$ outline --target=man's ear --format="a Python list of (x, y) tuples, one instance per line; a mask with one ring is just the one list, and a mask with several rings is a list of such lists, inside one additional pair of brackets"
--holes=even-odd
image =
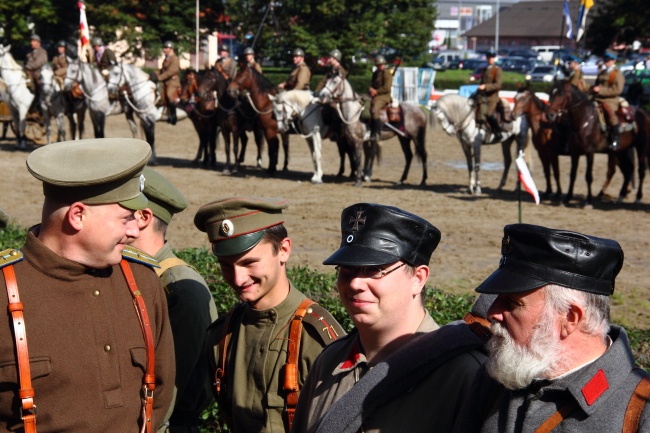
[(143, 230), (147, 227), (153, 222), (154, 218), (153, 212), (148, 208), (146, 208), (141, 210), (135, 211), (134, 216), (138, 222), (138, 226), (139, 230)]
[(412, 291), (413, 297), (420, 296), (420, 294), (424, 288), (428, 279), (430, 272), (429, 266), (424, 265), (420, 265), (415, 268), (414, 273)]
[(66, 214), (66, 220), (70, 227), (77, 231), (81, 230), (83, 226), (85, 218), (88, 218), (88, 211), (86, 205), (80, 202), (75, 202), (70, 205)]
[(561, 334), (561, 338), (565, 338), (575, 331), (579, 329), (585, 313), (584, 309), (581, 305), (575, 304), (571, 304), (566, 312), (562, 325)]

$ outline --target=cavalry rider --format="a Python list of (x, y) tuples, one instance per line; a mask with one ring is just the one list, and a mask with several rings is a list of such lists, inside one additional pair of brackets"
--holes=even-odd
[(491, 128), (494, 135), (493, 142), (500, 142), (502, 139), (502, 130), (494, 114), (499, 101), (499, 92), (502, 86), (502, 69), (496, 63), (497, 52), (489, 49), (486, 53), (486, 58), (488, 65), (485, 69), (482, 75), (478, 90), (484, 93), (487, 98), (487, 103), (486, 120)]
[(57, 54), (52, 60), (52, 68), (54, 75), (56, 81), (63, 90), (64, 87), (64, 81), (66, 76), (68, 64), (66, 49), (66, 44), (65, 40), (60, 40), (57, 44)]
[(255, 53), (253, 48), (252, 47), (248, 47), (244, 49), (243, 53), (245, 57), (245, 62), (246, 66), (255, 69), (258, 73), (262, 74), (262, 69), (261, 65), (257, 62), (255, 60)]
[(326, 82), (332, 77), (338, 75), (342, 76), (342, 77), (347, 79), (348, 73), (342, 65), (341, 63), (342, 59), (342, 55), (341, 51), (337, 49), (333, 49), (329, 54), (327, 61), (327, 66), (326, 73), (321, 80), (317, 86), (314, 90), (314, 94), (318, 94), (325, 86)]
[(33, 34), (30, 39), (30, 43), (32, 51), (27, 54), (25, 63), (23, 69), (31, 80), (33, 88), (34, 97), (30, 111), (37, 108), (39, 104), (40, 94), (41, 67), (48, 63), (48, 56), (46, 50), (41, 47), (41, 39), (39, 35)]
[(233, 79), (237, 72), (237, 66), (235, 60), (230, 57), (230, 49), (227, 44), (220, 45), (220, 50), (219, 54), (220, 58), (216, 61), (215, 66), (218, 71), (229, 81)]
[(177, 123), (176, 108), (176, 104), (180, 87), (180, 81), (179, 77), (180, 67), (180, 62), (174, 51), (174, 44), (170, 40), (163, 43), (163, 52), (165, 56), (160, 71), (156, 73), (156, 79), (164, 84), (163, 100), (163, 104), (166, 108), (168, 117), (167, 122), (173, 125)]
[(371, 84), (369, 91), (372, 98), (371, 105), (371, 140), (379, 142), (383, 125), (380, 119), (380, 112), (383, 107), (391, 103), (392, 98), (391, 93), (393, 77), (392, 71), (386, 67), (386, 58), (382, 55), (377, 55), (375, 62), (376, 68), (372, 75)]
[(278, 85), (278, 89), (291, 90), (295, 89), (298, 90), (309, 90), (311, 78), (311, 71), (304, 61), (305, 53), (300, 47), (293, 50), (293, 59), (294, 67), (286, 81)]
[(614, 54), (607, 52), (603, 55), (604, 64), (604, 68), (598, 73), (595, 84), (591, 89), (595, 99), (600, 102), (606, 114), (609, 127), (609, 134), (610, 150), (617, 150), (619, 142), (619, 122), (616, 113), (619, 107), (619, 97), (623, 91), (625, 82), (623, 75), (616, 67), (615, 63), (617, 58)]
[(107, 47), (105, 45), (103, 41), (100, 37), (95, 37), (92, 41), (93, 48), (95, 55), (94, 60), (101, 72), (103, 76), (107, 79), (109, 72), (110, 67), (117, 64), (117, 60), (114, 51)]
[(586, 87), (582, 72), (579, 58), (573, 55), (569, 55), (567, 61), (567, 65), (569, 69), (568, 77), (567, 82), (572, 85), (573, 85), (581, 91), (584, 92), (586, 91)]

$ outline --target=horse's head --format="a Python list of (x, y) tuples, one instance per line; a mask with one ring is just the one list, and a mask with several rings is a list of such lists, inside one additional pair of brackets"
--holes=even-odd
[(269, 99), (272, 101), (274, 118), (276, 119), (279, 131), (284, 133), (288, 131), (291, 125), (290, 124), (292, 120), (298, 113), (297, 113), (293, 104), (284, 98), (288, 92), (283, 92), (276, 95), (269, 95)]
[(68, 65), (66, 71), (66, 75), (64, 81), (64, 87), (66, 91), (70, 91), (74, 83), (79, 81), (80, 75), (80, 63), (78, 59), (73, 59), (68, 56)]
[(572, 98), (571, 84), (563, 81), (559, 81), (552, 87), (548, 108), (548, 116), (549, 120), (553, 121), (564, 111), (570, 106)]
[(1, 43), (0, 45), (0, 57), (4, 57), (5, 55), (6, 54), (10, 52), (11, 46), (12, 45), (3, 46)]
[(321, 103), (327, 103), (334, 100), (339, 99), (343, 96), (345, 80), (346, 79), (339, 74), (335, 74), (335, 75), (328, 79), (325, 84), (323, 88), (318, 95), (320, 99)]
[(248, 67), (243, 67), (245, 68), (240, 68), (238, 72), (227, 87), (227, 91), (230, 96), (234, 98), (238, 97), (240, 92), (243, 90), (250, 90), (252, 86), (252, 68)]
[(51, 96), (57, 89), (58, 85), (55, 83), (53, 70), (49, 64), (44, 64), (46, 65), (42, 66), (40, 71), (41, 75), (40, 83), (42, 96), (47, 97)]
[(123, 63), (119, 63), (114, 65), (110, 67), (109, 74), (109, 78), (108, 82), (107, 87), (109, 94), (117, 95), (119, 93), (119, 89), (122, 85), (126, 84), (126, 80), (124, 71), (124, 67)]
[(193, 70), (189, 70), (182, 76), (181, 83), (181, 91), (179, 97), (182, 104), (186, 104), (192, 101), (194, 96), (197, 92), (199, 81), (198, 73)]
[(199, 82), (195, 92), (198, 98), (197, 103), (201, 105), (203, 110), (212, 110), (216, 109), (218, 99), (217, 90), (217, 75), (218, 74), (211, 70), (206, 72)]
[(524, 87), (517, 88), (517, 92), (514, 98), (514, 105), (511, 114), (511, 119), (513, 121), (522, 115), (530, 110), (532, 98), (532, 93), (528, 88)]

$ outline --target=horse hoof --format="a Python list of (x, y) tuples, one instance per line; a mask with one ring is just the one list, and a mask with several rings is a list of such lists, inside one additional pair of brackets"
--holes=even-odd
[(371, 182), (371, 177), (366, 175), (363, 178), (364, 181), (367, 182)]
[(362, 185), (361, 181), (357, 180), (358, 181), (355, 181), (353, 185), (356, 187), (360, 187)]
[(223, 169), (222, 172), (223, 175), (230, 175), (231, 173), (231, 171), (230, 170), (226, 168), (227, 169)]

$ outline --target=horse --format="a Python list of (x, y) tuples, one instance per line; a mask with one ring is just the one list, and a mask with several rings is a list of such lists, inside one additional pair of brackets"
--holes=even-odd
[[(361, 147), (364, 147), (364, 170), (358, 170), (355, 185), (359, 185), (362, 179), (369, 180), (372, 174), (372, 170), (375, 157), (379, 157), (380, 148), (374, 143), (368, 139), (368, 127), (360, 120), (364, 107), (361, 99), (354, 91), (349, 81), (340, 75), (334, 75), (328, 79), (320, 94), (321, 102), (333, 101), (344, 125), (344, 134), (350, 144), (354, 146), (357, 161), (361, 160)], [(406, 102), (400, 102), (399, 106), (403, 122), (398, 128), (387, 122), (389, 129), (383, 129), (380, 140), (387, 140), (397, 135), (406, 160), (404, 168), (399, 184), (404, 183), (408, 176), (413, 155), (410, 145), (412, 140), (415, 144), (415, 148), (422, 165), (423, 176), (419, 185), (425, 185), (427, 177), (427, 156), (425, 142), (427, 118), (417, 104)]]
[[(433, 112), (448, 135), (456, 135), (460, 143), (466, 158), (469, 175), (469, 187), (468, 192), (473, 195), (478, 195), (482, 193), (480, 180), (481, 146), (485, 144), (493, 144), (485, 142), (489, 134), (477, 125), (475, 118), (475, 111), (468, 98), (457, 94), (446, 94), (439, 98), (432, 106)], [(506, 183), (510, 167), (512, 163), (511, 146), (513, 142), (517, 141), (517, 152), (524, 151), (527, 144), (527, 127), (522, 126), (521, 117), (513, 121), (512, 131), (503, 134), (501, 143), (504, 160), (504, 169), (497, 190), (502, 190)]]
[(0, 77), (4, 82), (6, 86), (6, 93), (8, 97), (8, 103), (12, 117), (13, 129), (16, 134), (18, 149), (26, 149), (26, 139), (25, 135), (26, 121), (26, 117), (34, 98), (34, 96), (27, 87), (26, 79), (23, 74), (23, 70), (21, 66), (17, 64), (10, 52), (11, 45), (6, 46), (0, 45)]
[(54, 79), (54, 73), (49, 63), (41, 67), (40, 98), (39, 104), (43, 115), (43, 119), (46, 129), (47, 144), (51, 144), (51, 117), (54, 117), (57, 125), (57, 141), (66, 141), (66, 134), (64, 122), (65, 110), (65, 104), (63, 92), (59, 85)]
[(566, 138), (557, 124), (549, 119), (547, 115), (547, 105), (540, 99), (528, 87), (518, 89), (515, 99), (515, 103), (511, 115), (513, 120), (520, 116), (525, 116), (532, 133), (532, 141), (537, 151), (542, 164), (546, 183), (546, 190), (542, 195), (542, 199), (549, 199), (553, 194), (553, 189), (551, 179), (551, 169), (557, 188), (554, 198), (559, 199), (562, 194), (559, 169), (559, 155), (561, 151), (560, 147)]
[[(635, 149), (637, 154), (639, 183), (635, 202), (640, 204), (643, 194), (642, 190), (647, 164), (647, 156), (650, 134), (650, 118), (647, 113), (640, 109), (631, 108), (636, 126), (632, 125), (620, 134), (620, 142), (617, 151), (610, 151), (607, 134), (601, 128), (599, 118), (598, 109), (588, 95), (582, 92), (576, 87), (567, 82), (560, 82), (554, 88), (549, 105), (549, 112), (552, 117), (566, 112), (570, 127), (568, 143), (571, 160), (570, 185), (564, 200), (565, 205), (573, 198), (573, 192), (580, 156), (585, 154), (587, 161), (587, 166), (585, 178), (587, 183), (587, 206), (591, 206), (593, 201), (591, 186), (593, 179), (593, 162), (595, 153), (605, 153), (616, 157), (624, 178), (617, 201), (621, 202), (628, 193), (634, 170), (634, 161), (628, 149)], [(613, 175), (611, 168), (607, 176)]]
[[(233, 98), (237, 97), (241, 94), (242, 90), (247, 90), (244, 96), (248, 102), (249, 105), (257, 116), (259, 123), (263, 129), (265, 138), (268, 146), (269, 164), (267, 171), (272, 177), (277, 173), (277, 168), (279, 149), (279, 140), (278, 135), (280, 135), (277, 122), (273, 116), (273, 104), (269, 96), (277, 94), (275, 86), (265, 77), (250, 66), (239, 67), (239, 71), (229, 84), (227, 90)], [(288, 153), (288, 136), (282, 133), (282, 140), (285, 156), (283, 171), (287, 171), (289, 158)], [(239, 110), (243, 116), (250, 119), (251, 116), (243, 111), (243, 107), (247, 104), (240, 104)], [(242, 155), (244, 152), (244, 146), (242, 143)], [(259, 149), (258, 147), (258, 164), (259, 162)]]

